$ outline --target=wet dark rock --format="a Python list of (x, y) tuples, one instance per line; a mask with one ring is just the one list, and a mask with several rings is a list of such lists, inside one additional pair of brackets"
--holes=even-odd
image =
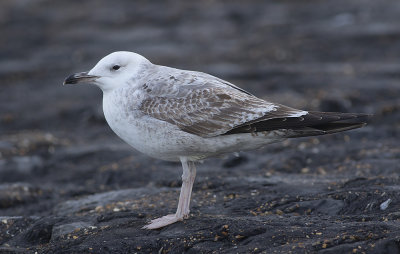
[(51, 239), (54, 225), (63, 219), (56, 217), (45, 217), (35, 221), (20, 234), (15, 237), (9, 241), (9, 245), (15, 245), (19, 247), (28, 247), (34, 245), (40, 245), (49, 243)]
[(378, 251), (374, 252), (377, 253), (392, 253), (396, 254), (400, 253), (400, 240), (398, 239), (385, 239), (377, 242), (376, 246)]
[(15, 206), (20, 204), (34, 202), (40, 198), (44, 194), (43, 190), (37, 187), (24, 183), (16, 183), (12, 184), (0, 184), (0, 208), (7, 208)]
[(228, 168), (230, 168), (234, 167), (239, 166), (244, 163), (246, 163), (248, 161), (247, 157), (246, 157), (242, 155), (237, 155), (239, 156), (234, 156), (234, 157), (228, 160), (223, 163), (223, 167)]
[(69, 214), (84, 213), (93, 211), (97, 208), (101, 208), (105, 206), (110, 203), (117, 202), (122, 202), (128, 199), (140, 199), (147, 195), (161, 191), (164, 189), (140, 188), (141, 189), (131, 189), (114, 191), (97, 194), (91, 195), (75, 200), (71, 200), (61, 203), (54, 208), (54, 213), (60, 216), (65, 216)]
[(11, 182), (20, 181), (29, 176), (35, 173), (34, 171), (43, 167), (43, 159), (38, 156), (15, 156), (7, 160), (2, 160), (0, 163), (5, 169), (0, 180), (3, 182)]
[(26, 228), (33, 222), (39, 218), (30, 217), (14, 216), (1, 216), (0, 219), (0, 226), (1, 230), (0, 239), (0, 245), (2, 245), (9, 240), (18, 235), (24, 232), (25, 232)]
[(64, 224), (53, 226), (51, 236), (51, 241), (55, 241), (59, 238), (64, 236), (68, 234), (71, 234), (75, 232), (86, 228), (90, 228), (93, 227), (90, 223), (81, 221), (76, 221), (78, 222), (67, 223), (69, 224)]
[(352, 106), (350, 102), (343, 99), (340, 100), (332, 98), (327, 98), (323, 100), (322, 100), (319, 106), (320, 110), (326, 112), (349, 112), (350, 109), (351, 111), (351, 106)]
[[(200, 2), (175, 0), (169, 1), (59, 1), (44, 0), (40, 1), (0, 1), (0, 80), (0, 253), (291, 253), (399, 253), (400, 217), (399, 139), (400, 131), (400, 63), (400, 6), (397, 0), (376, 1), (372, 0), (282, 1), (214, 1)], [(214, 158), (198, 164), (197, 178), (194, 186), (190, 218), (159, 230), (149, 231), (141, 229), (149, 220), (175, 211), (181, 182), (181, 163), (162, 162), (140, 154), (121, 141), (106, 124), (101, 107), (101, 91), (91, 85), (61, 86), (64, 78), (74, 72), (88, 70), (103, 56), (115, 50), (128, 50), (140, 53), (159, 64), (207, 72), (237, 84), (257, 96), (290, 106), (310, 110), (360, 112), (375, 114), (369, 125), (364, 128), (334, 135), (298, 139), (270, 145), (258, 151), (241, 152), (239, 157)]]
[(302, 201), (287, 205), (278, 207), (284, 212), (291, 212), (304, 215), (311, 214), (338, 215), (341, 210), (344, 206), (344, 202), (341, 200), (336, 200), (328, 198), (329, 199), (323, 199), (306, 201)]

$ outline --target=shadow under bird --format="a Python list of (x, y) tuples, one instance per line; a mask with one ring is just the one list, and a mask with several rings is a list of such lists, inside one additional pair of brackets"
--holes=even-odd
[(300, 110), (261, 99), (226, 81), (204, 73), (177, 69), (153, 64), (141, 55), (131, 52), (113, 52), (102, 59), (88, 72), (75, 73), (64, 80), (64, 84), (93, 83), (103, 91), (103, 109), (106, 121), (114, 132), (123, 140), (139, 151), (155, 158), (170, 161), (181, 161), (183, 169), (182, 183), (177, 212), (154, 220), (142, 228), (151, 229), (160, 228), (188, 217), (192, 188), (196, 173), (195, 162), (210, 157), (235, 152), (256, 149), (272, 143), (291, 138), (329, 134), (358, 128), (365, 125), (368, 115), (356, 113), (315, 112)]

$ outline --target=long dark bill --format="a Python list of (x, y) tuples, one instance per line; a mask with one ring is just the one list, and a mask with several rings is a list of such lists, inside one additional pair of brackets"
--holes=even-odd
[(88, 72), (79, 72), (81, 73), (76, 73), (69, 76), (65, 79), (63, 85), (69, 84), (88, 83), (92, 82), (98, 78), (99, 78), (98, 76), (90, 75), (89, 76)]

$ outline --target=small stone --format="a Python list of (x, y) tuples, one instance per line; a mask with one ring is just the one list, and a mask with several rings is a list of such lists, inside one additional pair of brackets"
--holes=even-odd
[(390, 198), (388, 199), (384, 202), (380, 204), (380, 208), (382, 211), (387, 209), (390, 204), (392, 201)]

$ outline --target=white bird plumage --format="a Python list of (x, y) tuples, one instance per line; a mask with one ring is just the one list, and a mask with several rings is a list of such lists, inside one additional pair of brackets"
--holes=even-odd
[(164, 160), (181, 161), (183, 166), (183, 182), (177, 212), (152, 221), (145, 229), (159, 228), (183, 219), (189, 215), (190, 197), (196, 170), (193, 162), (209, 157), (234, 152), (256, 149), (268, 144), (292, 137), (324, 134), (359, 127), (354, 125), (347, 125), (335, 131), (308, 127), (305, 122), (315, 123), (324, 119), (328, 122), (356, 117), (331, 115), (313, 114), (261, 99), (226, 81), (204, 73), (177, 69), (153, 64), (142, 56), (132, 52), (115, 52), (101, 59), (95, 67), (87, 73), (74, 74), (67, 78), (65, 84), (71, 84), (84, 81), (94, 83), (103, 90), (103, 110), (107, 123), (118, 136), (136, 149), (150, 156)]
[[(245, 133), (236, 135), (222, 135), (237, 126), (264, 117), (270, 113), (270, 118), (304, 115), (306, 111), (300, 111), (262, 100), (227, 82), (205, 73), (186, 71), (168, 67), (155, 65), (138, 54), (127, 52), (116, 52), (102, 59), (88, 74), (100, 77), (95, 82), (103, 91), (103, 109), (107, 122), (117, 135), (138, 150), (150, 156), (165, 160), (178, 161), (183, 155), (191, 161), (240, 150), (254, 149), (271, 142), (283, 139), (278, 133), (264, 133), (268, 138)], [(288, 109), (278, 115), (272, 114), (281, 108)], [(116, 65), (121, 66), (117, 71), (111, 68)]]

